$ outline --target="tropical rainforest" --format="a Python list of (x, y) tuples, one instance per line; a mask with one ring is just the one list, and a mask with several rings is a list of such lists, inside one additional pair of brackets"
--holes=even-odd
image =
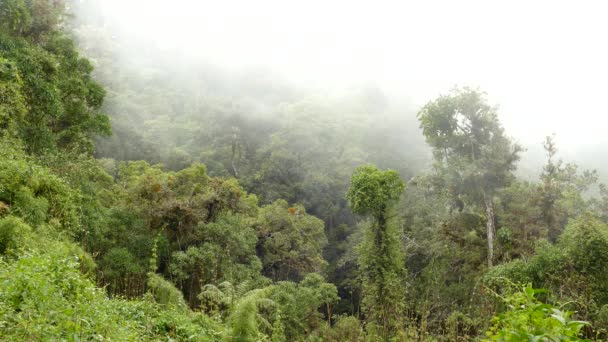
[[(517, 170), (525, 149), (507, 134), (500, 120), (501, 112), (479, 88), (459, 87), (446, 91), (406, 116), (374, 86), (354, 88), (339, 94), (318, 94), (260, 72), (232, 73), (149, 46), (127, 46), (136, 53), (130, 62), (116, 62), (127, 41), (111, 38), (110, 27), (89, 11), (82, 14), (83, 1), (0, 0), (0, 341), (598, 341), (608, 339), (608, 190), (598, 173), (561, 160), (555, 135), (544, 138), (542, 165), (525, 178)], [(169, 60), (172, 70), (162, 68)]]

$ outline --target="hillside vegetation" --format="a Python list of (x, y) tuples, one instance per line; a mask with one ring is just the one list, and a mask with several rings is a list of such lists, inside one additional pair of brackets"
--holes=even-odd
[(591, 341), (608, 339), (608, 188), (598, 182), (599, 174), (560, 160), (555, 137), (545, 139), (546, 160), (535, 181), (520, 180), (515, 174), (523, 149), (503, 130), (497, 109), (478, 88), (456, 88), (416, 109), (416, 120), (401, 114), (379, 90), (369, 86), (324, 96), (255, 74), (231, 75), (202, 64), (186, 64), (174, 74), (144, 55), (130, 66), (117, 62), (123, 40), (107, 41), (109, 29), (90, 16), (77, 15), (83, 2), (35, 0), (0, 0), (0, 341)]

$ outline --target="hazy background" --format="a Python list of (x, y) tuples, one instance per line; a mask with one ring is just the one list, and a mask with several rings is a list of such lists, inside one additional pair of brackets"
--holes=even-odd
[[(602, 167), (599, 153), (608, 139), (605, 130), (604, 82), (608, 79), (608, 54), (604, 45), (608, 24), (605, 19), (606, 7), (601, 1), (331, 1), (215, 1), (103, 0), (95, 10), (112, 29), (112, 39), (134, 41), (182, 56), (185, 62), (195, 60), (230, 70), (262, 70), (300, 86), (330, 92), (338, 92), (353, 85), (368, 84), (379, 88), (391, 98), (417, 108), (455, 85), (470, 85), (487, 91), (492, 102), (500, 105), (500, 118), (509, 134), (529, 148), (524, 165), (537, 157), (543, 136), (555, 133), (563, 156), (591, 167)], [(134, 48), (124, 54), (141, 52)]]

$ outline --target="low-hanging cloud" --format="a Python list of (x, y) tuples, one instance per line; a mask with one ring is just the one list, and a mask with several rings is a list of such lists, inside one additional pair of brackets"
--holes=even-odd
[(538, 144), (546, 134), (556, 133), (563, 147), (607, 141), (603, 133), (607, 115), (603, 100), (603, 84), (608, 77), (608, 54), (603, 44), (604, 32), (608, 32), (608, 23), (601, 17), (607, 7), (602, 2), (520, 1), (317, 1), (212, 1), (106, 0), (102, 2), (102, 12), (119, 30), (115, 35), (127, 35), (151, 41), (163, 48), (176, 50), (185, 55), (229, 68), (260, 67), (275, 71), (294, 81), (310, 85), (340, 87), (359, 82), (375, 82), (388, 93), (421, 105), (455, 85), (477, 86), (489, 92), (491, 101), (500, 105), (501, 118), (510, 135), (527, 144)]

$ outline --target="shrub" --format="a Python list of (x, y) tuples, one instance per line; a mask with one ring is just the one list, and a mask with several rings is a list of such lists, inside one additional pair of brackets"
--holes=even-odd
[(511, 294), (503, 299), (508, 308), (505, 312), (499, 314), (493, 319), (494, 325), (486, 334), (490, 338), (486, 341), (586, 341), (579, 338), (582, 328), (589, 323), (581, 321), (575, 321), (570, 319), (572, 312), (567, 311), (563, 311), (551, 305), (540, 302), (535, 296), (539, 293), (545, 291), (535, 289), (530, 285), (526, 285), (521, 291)]

